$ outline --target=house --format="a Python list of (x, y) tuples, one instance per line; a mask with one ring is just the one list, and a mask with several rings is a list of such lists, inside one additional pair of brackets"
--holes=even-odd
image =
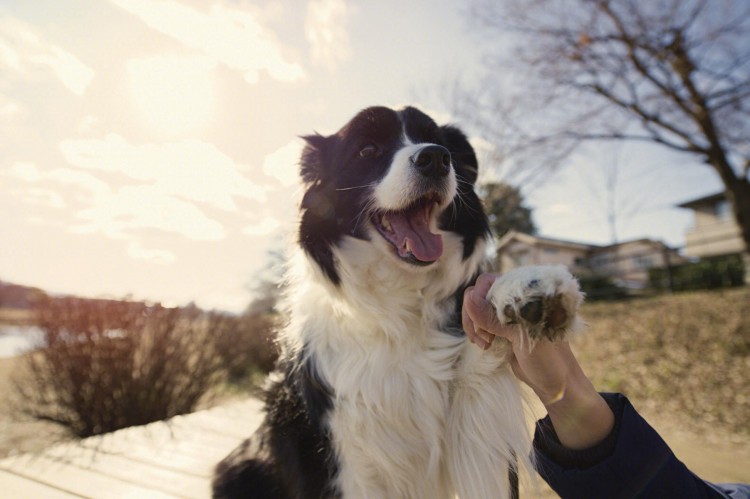
[(511, 230), (497, 242), (496, 251), (496, 266), (498, 271), (503, 272), (525, 265), (539, 265), (562, 264), (567, 266), (574, 274), (583, 269), (582, 265), (594, 247), (589, 244), (573, 242), (556, 239), (541, 237)]
[(663, 268), (685, 262), (685, 258), (661, 242), (649, 239), (641, 239), (605, 246), (560, 240), (510, 231), (497, 242), (496, 266), (498, 271), (504, 272), (523, 265), (537, 265), (560, 264), (567, 265), (572, 273), (579, 276), (605, 276), (613, 279), (618, 285), (631, 289), (644, 289), (649, 283), (649, 268)]
[(585, 263), (587, 268), (591, 275), (606, 276), (611, 277), (619, 286), (629, 289), (644, 289), (649, 283), (649, 270), (653, 268), (665, 268), (684, 263), (686, 259), (662, 242), (650, 239), (638, 239), (612, 245), (597, 247), (591, 250)]
[(695, 225), (686, 232), (686, 241), (685, 254), (690, 257), (706, 257), (741, 253), (745, 251), (745, 246), (741, 236), (739, 226), (732, 215), (731, 208), (724, 193), (718, 193), (679, 204), (678, 207), (694, 210), (695, 218)]

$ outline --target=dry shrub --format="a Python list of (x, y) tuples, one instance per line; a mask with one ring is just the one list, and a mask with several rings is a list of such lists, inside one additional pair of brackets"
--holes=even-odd
[(223, 373), (221, 361), (209, 337), (210, 321), (196, 310), (171, 309), (129, 302), (67, 298), (44, 298), (37, 305), (37, 324), (44, 332), (45, 346), (27, 357), (26, 370), (17, 386), (23, 398), (23, 410), (35, 418), (56, 422), (67, 427), (76, 435), (84, 437), (164, 419), (194, 410), (202, 397), (219, 382)]
[(272, 338), (277, 327), (278, 317), (271, 313), (247, 313), (238, 317), (225, 314), (211, 313), (212, 332), (216, 352), (221, 358), (227, 372), (229, 383), (242, 384), (257, 375), (267, 373), (273, 368), (278, 354)]
[(666, 415), (695, 430), (720, 429), (750, 435), (750, 317), (750, 288), (728, 290), (684, 293), (617, 303), (592, 303), (584, 306), (582, 314), (590, 325), (590, 329), (573, 343), (585, 369), (600, 390), (625, 392), (639, 408), (657, 417)]

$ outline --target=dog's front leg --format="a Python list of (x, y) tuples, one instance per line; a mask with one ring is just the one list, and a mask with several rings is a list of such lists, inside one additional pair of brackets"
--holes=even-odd
[(507, 361), (507, 343), (497, 341), (489, 351), (483, 351), (467, 341), (457, 371), (457, 377), (452, 396), (451, 410), (448, 422), (447, 456), (451, 479), (459, 499), (510, 498), (509, 468), (518, 459), (529, 472), (532, 468), (528, 458), (531, 446), (529, 432), (526, 426), (520, 389)]

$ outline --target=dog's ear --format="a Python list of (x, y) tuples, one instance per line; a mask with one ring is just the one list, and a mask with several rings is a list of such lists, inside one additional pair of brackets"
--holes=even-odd
[(328, 143), (330, 138), (317, 134), (301, 137), (307, 143), (303, 150), (300, 161), (300, 176), (305, 183), (312, 183), (323, 178), (326, 170), (325, 164), (328, 153)]
[(473, 148), (470, 144), (464, 133), (459, 129), (450, 125), (441, 126), (441, 130), (445, 144), (451, 153), (452, 158), (454, 162), (457, 174), (472, 185), (476, 182), (478, 175), (478, 162)]

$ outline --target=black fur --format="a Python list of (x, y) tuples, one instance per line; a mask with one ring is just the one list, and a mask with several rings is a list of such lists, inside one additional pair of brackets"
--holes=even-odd
[(330, 391), (311, 366), (303, 351), (297, 354), (295, 358), (281, 359), (278, 368), (283, 374), (280, 380), (268, 387), (265, 397), (266, 418), (256, 433), (217, 465), (213, 487), (213, 495), (217, 498), (248, 498), (267, 499), (336, 497), (329, 488), (336, 473), (336, 464), (331, 451), (330, 442), (323, 423), (325, 414), (331, 407)]

